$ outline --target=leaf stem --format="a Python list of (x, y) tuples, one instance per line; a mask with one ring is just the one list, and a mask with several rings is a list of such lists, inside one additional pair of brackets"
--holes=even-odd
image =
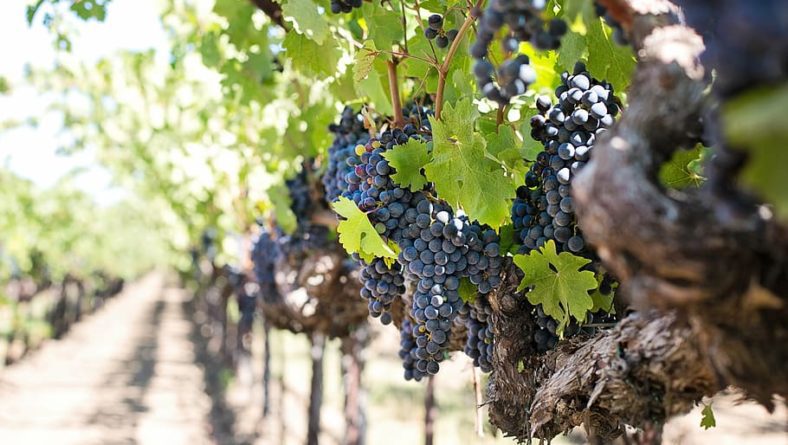
[(388, 79), (391, 101), (394, 113), (394, 128), (401, 128), (404, 124), (404, 119), (402, 109), (395, 61), (393, 60), (387, 60), (387, 65)]
[(496, 119), (496, 127), (498, 127), (503, 123), (505, 115), (505, 106), (500, 104), (497, 110)]
[[(442, 112), (445, 86), (450, 64), (456, 53), (464, 37), (471, 25), (475, 22), (476, 18), (472, 12), (469, 13), (459, 30), (457, 35), (450, 46), (448, 50), (447, 54), (438, 70), (438, 83), (435, 104), (435, 117), (439, 120)], [(476, 0), (475, 8), (481, 8), (485, 0)]]

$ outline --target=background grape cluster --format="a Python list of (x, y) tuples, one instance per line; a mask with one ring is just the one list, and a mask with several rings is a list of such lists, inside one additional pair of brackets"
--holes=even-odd
[(560, 39), (568, 30), (566, 23), (558, 18), (546, 22), (542, 19), (547, 0), (492, 0), (484, 12), (476, 11), (481, 16), (477, 31), (477, 39), (471, 48), (471, 54), (477, 61), (474, 68), (474, 72), (479, 88), (486, 97), (502, 105), (507, 104), (514, 97), (525, 93), (528, 86), (536, 80), (536, 71), (530, 66), (528, 57), (522, 54), (503, 62), (496, 71), (489, 58), (490, 46), (505, 25), (508, 34), (502, 40), (504, 54), (518, 54), (520, 42), (529, 42), (539, 49), (557, 49), (560, 45)]

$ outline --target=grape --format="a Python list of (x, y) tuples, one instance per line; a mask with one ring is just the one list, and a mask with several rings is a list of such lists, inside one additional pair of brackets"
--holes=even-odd
[(335, 14), (344, 13), (350, 13), (353, 9), (362, 8), (363, 0), (331, 0), (330, 4), (330, 8), (331, 12)]
[[(508, 104), (513, 97), (523, 94), (528, 86), (536, 80), (536, 72), (529, 64), (528, 58), (524, 55), (518, 54), (520, 42), (529, 41), (539, 49), (557, 49), (560, 45), (560, 39), (568, 30), (566, 23), (560, 19), (554, 19), (546, 23), (542, 18), (546, 3), (542, 0), (492, 0), (482, 15), (477, 31), (477, 40), (471, 48), (471, 54), (477, 61), (474, 70), (479, 88), (488, 99), (503, 105)], [(510, 34), (502, 40), (504, 52), (517, 54), (514, 59), (504, 61), (498, 69), (497, 85), (493, 78), (489, 63), (486, 59), (490, 45), (505, 24)]]
[(351, 107), (346, 107), (342, 112), (339, 124), (333, 124), (328, 128), (334, 135), (334, 141), (328, 151), (328, 163), (326, 171), (323, 176), (322, 181), (325, 191), (325, 197), (328, 204), (332, 203), (340, 196), (345, 195), (358, 189), (358, 182), (352, 183), (347, 182), (348, 174), (354, 171), (354, 167), (360, 163), (359, 157), (361, 153), (356, 153), (356, 148), (361, 144), (366, 144), (370, 138), (363, 126), (363, 117), (360, 113), (356, 113)]
[(369, 264), (365, 264), (360, 273), (359, 277), (363, 287), (361, 291), (361, 296), (367, 299), (369, 312), (372, 317), (380, 317), (383, 324), (387, 324), (391, 322), (390, 308), (395, 299), (404, 294), (405, 290), (404, 280), (401, 267), (398, 262), (393, 263), (391, 267), (385, 264), (385, 260), (378, 258), (374, 258)]
[(435, 39), (437, 48), (444, 48), (448, 47), (449, 43), (449, 41), (448, 37), (444, 35), (440, 35)]
[(437, 31), (442, 29), (443, 23), (443, 18), (441, 15), (437, 14), (433, 14), (428, 17), (428, 26), (429, 28)]
[[(383, 155), (386, 151), (411, 139), (429, 141), (430, 128), (426, 118), (429, 113), (424, 107), (413, 106), (405, 113), (408, 123), (403, 129), (388, 129), (375, 138), (370, 138), (348, 150), (348, 162), (342, 184), (348, 184), (342, 193), (368, 214), (370, 221), (385, 240), (396, 243), (400, 251), (396, 263), (389, 268), (379, 258), (365, 265), (360, 274), (363, 285), (362, 296), (367, 298), (370, 313), (384, 321), (390, 320), (389, 310), (393, 301), (403, 293), (405, 279), (415, 282), (409, 315), (401, 330), (401, 352), (406, 378), (415, 379), (438, 372), (447, 352), (453, 324), (465, 304), (459, 297), (460, 280), (469, 278), (482, 297), (501, 284), (502, 264), (499, 237), (495, 231), (469, 219), (464, 214), (455, 214), (449, 205), (435, 196), (429, 185), (422, 190), (412, 190), (398, 186), (390, 177), (396, 173)], [(476, 366), (487, 366), (490, 361), (482, 361)]]
[(438, 35), (438, 31), (432, 28), (427, 28), (424, 30), (424, 34), (427, 39), (431, 40), (435, 39)]
[[(536, 101), (541, 118), (531, 120), (531, 136), (542, 143), (544, 150), (537, 155), (537, 160), (526, 175), (525, 180), (526, 185), (520, 188), (512, 207), (512, 216), (516, 233), (523, 246), (520, 251), (527, 253), (550, 239), (555, 240), (558, 252), (568, 250), (580, 255), (592, 258), (592, 253), (586, 250), (582, 234), (577, 227), (571, 195), (571, 182), (573, 177), (589, 160), (597, 134), (604, 131), (602, 120), (608, 120), (612, 124), (612, 111), (619, 106), (611, 85), (592, 78), (582, 63), (578, 62), (572, 73), (566, 72), (561, 74), (561, 83), (555, 90), (558, 103), (554, 104), (545, 96), (538, 97)], [(572, 242), (571, 249), (567, 244), (571, 238)]]
[(482, 372), (490, 372), (492, 369), (492, 346), (494, 338), (491, 321), (492, 309), (485, 297), (478, 294), (474, 302), (464, 309), (461, 316), (464, 318), (467, 329), (467, 338), (464, 351), (466, 355), (472, 359), (475, 366), (479, 367)]
[(274, 277), (274, 265), (278, 262), (280, 253), (278, 244), (274, 238), (274, 234), (262, 227), (255, 241), (251, 254), (255, 277), (260, 289), (260, 294), (264, 302), (274, 302), (278, 300), (279, 296)]

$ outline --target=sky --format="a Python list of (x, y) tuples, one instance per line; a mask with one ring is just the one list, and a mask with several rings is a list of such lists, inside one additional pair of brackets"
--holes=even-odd
[[(92, 195), (101, 204), (110, 204), (123, 197), (124, 191), (111, 187), (109, 173), (94, 163), (90, 151), (67, 157), (56, 153), (62, 139), (62, 118), (57, 114), (47, 111), (47, 97), (31, 89), (20, 86), (27, 65), (37, 68), (50, 68), (55, 60), (54, 37), (41, 22), (42, 16), (38, 15), (32, 27), (28, 26), (25, 14), (26, 6), (33, 0), (0, 0), (0, 75), (8, 79), (12, 89), (10, 96), (0, 96), (0, 123), (9, 119), (18, 120), (33, 116), (41, 120), (36, 128), (28, 126), (11, 130), (0, 130), (0, 164), (44, 187), (50, 186), (69, 172), (78, 168), (84, 170), (75, 181), (76, 186)], [(113, 0), (109, 5), (105, 22), (74, 20), (78, 34), (72, 36), (72, 54), (80, 60), (91, 62), (122, 50), (146, 50), (152, 48), (164, 51), (167, 47), (167, 37), (159, 21), (161, 0)]]

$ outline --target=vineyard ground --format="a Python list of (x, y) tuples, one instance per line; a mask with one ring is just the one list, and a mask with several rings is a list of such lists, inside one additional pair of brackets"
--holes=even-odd
[[(235, 378), (204, 356), (216, 347), (209, 342), (201, 344), (187, 309), (188, 292), (169, 286), (163, 274), (153, 274), (132, 285), (98, 313), (76, 326), (63, 340), (47, 342), (44, 347), (22, 362), (0, 372), (0, 443), (27, 444), (135, 444), (139, 443), (196, 444), (303, 444), (309, 374), (308, 343), (305, 337), (276, 331), (272, 338), (273, 355), (271, 416), (261, 421), (262, 333), (257, 323), (251, 362)], [(383, 444), (422, 443), (423, 385), (402, 381), (396, 356), (398, 345), (393, 331), (374, 323), (374, 339), (367, 355), (368, 443)], [(735, 394), (714, 399), (718, 427), (705, 431), (699, 427), (700, 409), (668, 423), (665, 444), (766, 445), (786, 444), (788, 413), (782, 403), (772, 415), (754, 404), (736, 402)], [(512, 444), (510, 440), (488, 434), (479, 440), (474, 433), (473, 394), (470, 367), (464, 357), (457, 357), (446, 365), (436, 380), (436, 393), (440, 409), (435, 432), (436, 444)], [(332, 445), (341, 443), (343, 425), (339, 346), (336, 340), (328, 344), (325, 361), (325, 395), (322, 416), (324, 430), (319, 443)], [(205, 394), (206, 381), (219, 381), (225, 392)], [(553, 444), (585, 443), (580, 432)], [(235, 430), (233, 438), (223, 428)]]

